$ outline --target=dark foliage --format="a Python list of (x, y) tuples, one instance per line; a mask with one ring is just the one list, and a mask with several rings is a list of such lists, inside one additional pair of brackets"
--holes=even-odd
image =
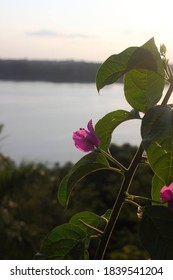
[[(50, 169), (43, 164), (26, 163), (16, 166), (10, 159), (6, 158), (1, 155), (0, 162), (0, 201), (1, 199), (0, 213), (1, 217), (0, 222), (0, 242), (1, 246), (0, 255), (0, 259), (32, 259), (39, 249), (41, 242), (51, 229), (58, 225), (68, 221), (71, 216), (80, 211), (89, 210), (101, 215), (105, 213), (107, 209), (112, 207), (113, 202), (121, 183), (122, 177), (118, 174), (104, 171), (102, 172), (94, 173), (82, 180), (73, 193), (70, 200), (68, 209), (64, 209), (57, 203), (57, 191), (60, 180), (68, 173), (71, 168), (72, 164), (68, 162), (65, 166), (56, 165)], [(106, 255), (106, 259), (144, 259), (147, 255), (143, 249), (138, 238), (138, 221), (135, 208), (133, 206), (125, 205), (118, 223), (118, 230), (113, 234), (111, 242)], [(137, 191), (143, 195), (148, 195), (151, 185), (152, 171), (146, 166), (142, 166), (145, 168), (139, 168), (132, 185), (131, 192), (134, 193)], [(122, 146), (113, 145), (111, 148), (112, 153), (116, 155), (122, 162), (128, 165), (137, 148), (127, 144)], [(95, 252), (91, 251), (91, 259)]]

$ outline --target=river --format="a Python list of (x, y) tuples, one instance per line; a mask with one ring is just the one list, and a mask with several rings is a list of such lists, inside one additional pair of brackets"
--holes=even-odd
[[(119, 109), (132, 110), (126, 101), (123, 94), (123, 84), (117, 84), (106, 87), (98, 93), (94, 84), (67, 84), (40, 82), (12, 82), (0, 81), (0, 123), (5, 126), (1, 134), (0, 141), (0, 152), (12, 158), (18, 164), (24, 161), (28, 162), (32, 161), (53, 164), (56, 162), (63, 164), (68, 161), (75, 162), (83, 156), (84, 154), (76, 149), (73, 144), (72, 137), (72, 132), (77, 130), (81, 127), (86, 127), (88, 121), (92, 119), (94, 124), (102, 117), (111, 111)], [(140, 142), (140, 121), (135, 120), (120, 125), (113, 137), (112, 141), (117, 144), (130, 143), (137, 146)]]

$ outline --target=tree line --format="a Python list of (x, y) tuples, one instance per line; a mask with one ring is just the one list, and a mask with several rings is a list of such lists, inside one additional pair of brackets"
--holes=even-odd
[(36, 81), (59, 82), (72, 83), (70, 82), (81, 83), (95, 83), (95, 78), (97, 71), (101, 64), (90, 62), (76, 61), (70, 60), (72, 61), (50, 61), (28, 60), (0, 60), (0, 80), (26, 81)]
[[(61, 61), (54, 61), (44, 60), (46, 61), (38, 60), (29, 60), (25, 59), (21, 60), (14, 60), (8, 59), (6, 60), (0, 59), (0, 80), (10, 81), (40, 81), (60, 83), (95, 83), (96, 74), (101, 64), (101, 63), (90, 62), (80, 61), (67, 60)], [(120, 78), (118, 82), (122, 83), (124, 79)]]

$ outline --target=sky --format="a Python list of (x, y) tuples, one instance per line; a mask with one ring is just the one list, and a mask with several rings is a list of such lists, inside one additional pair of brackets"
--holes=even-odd
[(13, 59), (66, 60), (80, 60), (87, 61), (102, 62), (112, 54), (117, 54), (131, 46), (141, 46), (153, 36), (158, 47), (163, 43), (167, 46), (167, 57), (173, 62), (172, 7), (171, 0), (157, 1), (159, 0), (82, 0), (0, 0), (0, 58), (4, 59), (8, 58)]

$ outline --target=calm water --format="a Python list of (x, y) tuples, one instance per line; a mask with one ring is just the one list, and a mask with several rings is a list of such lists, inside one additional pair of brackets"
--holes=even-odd
[[(58, 84), (39, 82), (0, 82), (0, 123), (4, 124), (4, 129), (1, 135), (0, 146), (0, 152), (9, 156), (18, 163), (22, 161), (40, 161), (51, 164), (57, 162), (63, 164), (69, 160), (74, 162), (82, 157), (83, 153), (79, 151), (74, 147), (72, 139), (72, 132), (77, 130), (81, 127), (86, 127), (88, 120), (93, 119), (94, 124), (103, 116), (111, 111), (118, 109), (124, 109), (129, 110), (131, 109), (125, 100), (123, 94), (123, 89), (121, 84), (117, 84), (106, 88), (101, 91), (99, 96), (96, 90), (95, 84)], [(113, 142), (119, 144), (130, 142), (132, 144), (140, 144), (140, 133), (139, 131), (140, 121), (130, 121), (120, 126), (113, 137)]]

